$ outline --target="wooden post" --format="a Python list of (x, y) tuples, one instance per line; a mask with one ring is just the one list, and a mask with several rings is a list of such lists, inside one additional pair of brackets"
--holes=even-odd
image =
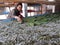
[(47, 12), (47, 4), (46, 6), (46, 14)]
[(26, 17), (27, 17), (27, 3), (22, 3), (23, 8), (22, 6), (23, 13), (23, 16)]
[(42, 13), (42, 4), (41, 6), (41, 15)]
[(55, 5), (53, 5), (52, 12), (53, 13), (55, 13)]

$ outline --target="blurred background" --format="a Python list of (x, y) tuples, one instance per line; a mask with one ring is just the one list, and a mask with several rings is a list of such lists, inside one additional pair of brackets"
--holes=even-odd
[(32, 0), (34, 1), (30, 0), (32, 1), (26, 0), (12, 0), (14, 1), (10, 0), (3, 0), (1, 1), (0, 2), (0, 19), (7, 19), (7, 17), (10, 11), (12, 11), (15, 7), (18, 2), (21, 2), (22, 4), (22, 13), (21, 14), (25, 17), (34, 16), (41, 15), (49, 13), (53, 13), (58, 12), (60, 11), (60, 7), (59, 3), (60, 5), (59, 0)]

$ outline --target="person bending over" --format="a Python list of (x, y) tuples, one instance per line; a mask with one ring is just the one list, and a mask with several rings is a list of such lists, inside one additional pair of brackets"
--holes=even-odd
[(18, 22), (22, 23), (23, 19), (23, 16), (21, 15), (22, 9), (22, 4), (20, 3), (18, 3), (15, 8), (14, 10), (13, 8), (12, 12), (11, 10), (8, 16), (8, 18), (13, 18), (17, 19)]

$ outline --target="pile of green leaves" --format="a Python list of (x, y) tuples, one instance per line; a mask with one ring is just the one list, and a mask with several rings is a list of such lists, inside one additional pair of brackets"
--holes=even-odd
[(55, 22), (55, 21), (60, 19), (60, 14), (54, 13), (56, 14), (48, 14), (37, 16), (30, 17), (26, 17), (23, 19), (24, 21), (25, 22), (29, 25), (31, 26), (40, 25), (44, 23), (47, 23), (53, 21), (51, 22)]

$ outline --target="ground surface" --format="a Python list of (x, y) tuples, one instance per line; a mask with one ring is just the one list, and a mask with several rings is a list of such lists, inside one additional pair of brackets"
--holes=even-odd
[(18, 22), (16, 22), (12, 21), (8, 23), (7, 21), (7, 23), (1, 22), (0, 23), (0, 45), (60, 45), (60, 20), (55, 20), (57, 21), (49, 21), (51, 22), (40, 24), (42, 25), (31, 26), (26, 23), (21, 24)]

